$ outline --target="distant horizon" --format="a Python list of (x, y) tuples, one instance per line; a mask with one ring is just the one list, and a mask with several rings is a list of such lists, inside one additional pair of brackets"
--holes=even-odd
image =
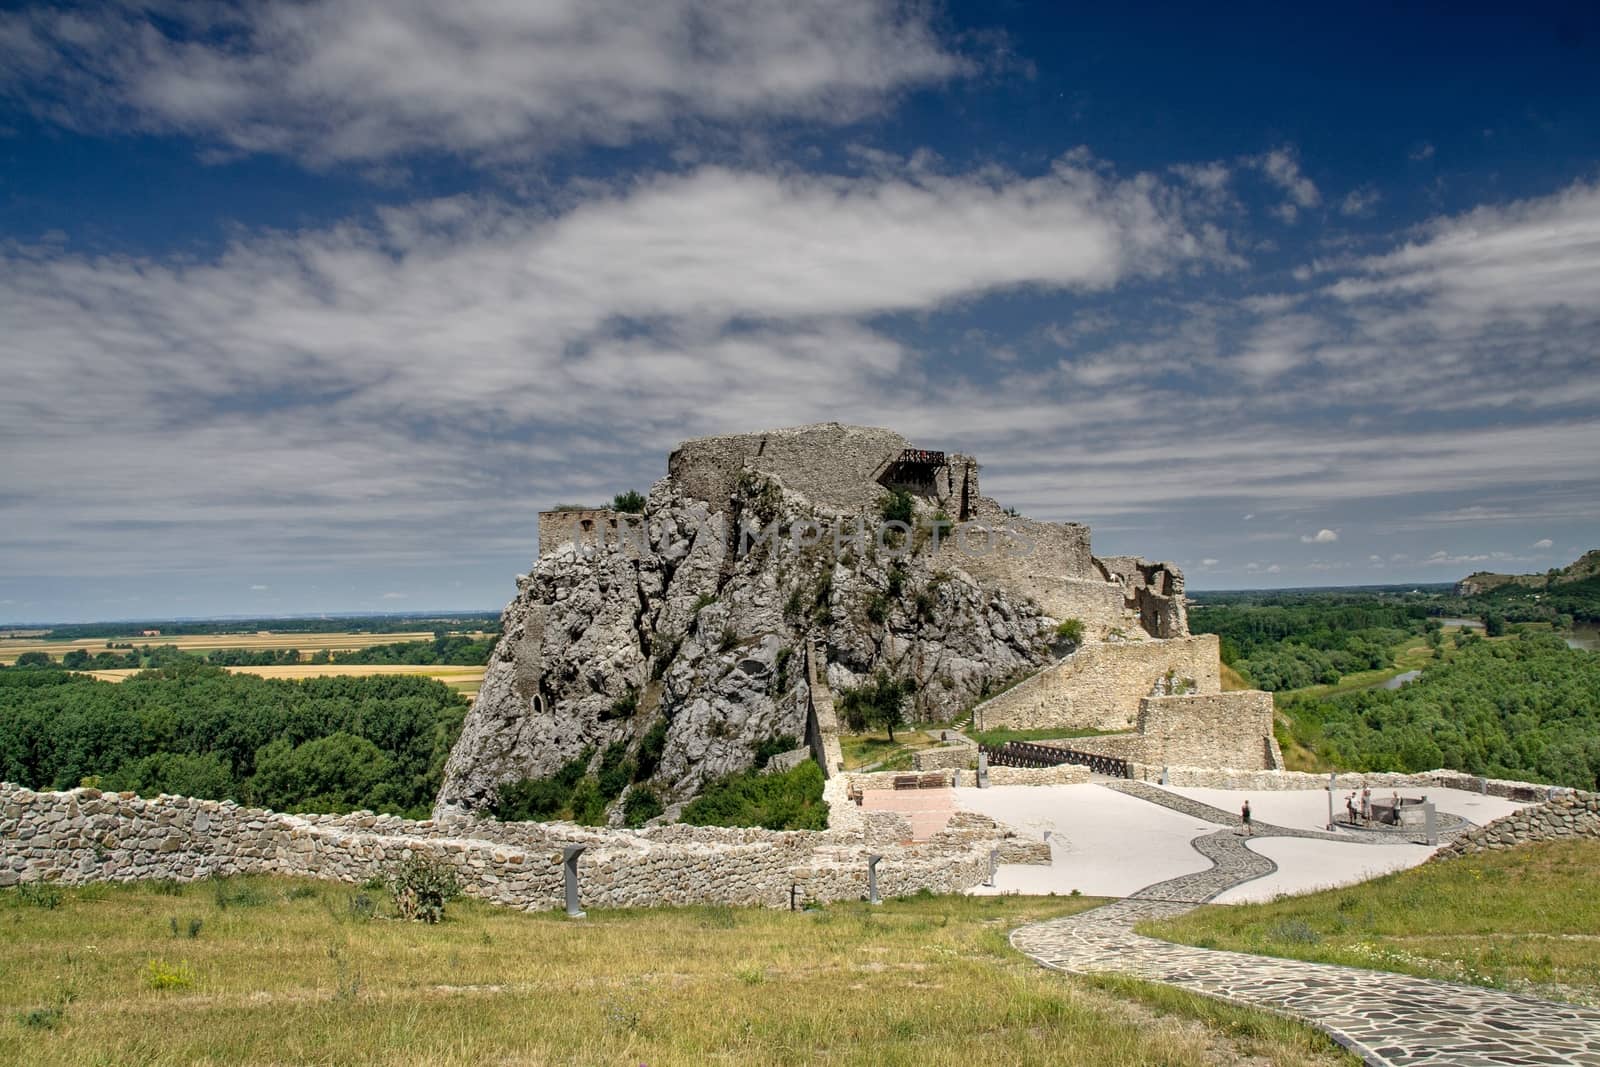
[[(450, 608), (379, 611), (375, 610), (313, 611), (274, 613), (232, 613), (184, 616), (133, 616), (106, 618), (0, 621), (0, 630), (37, 628), (41, 629), (57, 626), (113, 626), (134, 624), (227, 622), (252, 620), (273, 621), (354, 618), (420, 619), (453, 615), (498, 615), (505, 609), (503, 605), (480, 608)], [(1425, 591), (1453, 587), (1456, 581), (1410, 582), (1403, 582), (1313, 586), (1266, 586), (1186, 587), (1185, 593), (1280, 592), (1284, 593), (1414, 589)]]

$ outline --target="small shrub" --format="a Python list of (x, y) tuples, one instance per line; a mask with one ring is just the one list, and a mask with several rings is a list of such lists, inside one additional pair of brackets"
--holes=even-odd
[(624, 820), (627, 826), (635, 828), (642, 826), (651, 819), (658, 817), (664, 810), (661, 801), (651, 789), (643, 786), (635, 786), (628, 794), (624, 801), (623, 808)]
[(904, 523), (909, 526), (915, 522), (915, 499), (909, 491), (902, 489), (892, 489), (880, 499), (879, 509), (881, 517), (887, 522), (893, 521)]
[(605, 823), (606, 799), (600, 795), (599, 788), (595, 780), (591, 778), (584, 778), (573, 791), (571, 799), (572, 819), (582, 825), (598, 826)]
[(736, 630), (731, 627), (727, 627), (723, 631), (720, 637), (719, 644), (719, 651), (724, 652), (728, 652), (737, 646), (739, 642), (739, 638)]
[(1058, 640), (1075, 645), (1081, 644), (1084, 634), (1084, 625), (1080, 619), (1070, 618), (1059, 623), (1055, 629), (1055, 633)]
[(186, 962), (171, 965), (162, 960), (150, 959), (144, 970), (144, 980), (146, 985), (155, 990), (179, 990), (191, 988), (195, 983), (195, 973)]
[(868, 598), (865, 610), (866, 617), (874, 624), (881, 625), (887, 621), (893, 603), (886, 593), (874, 593)]
[(372, 919), (376, 912), (376, 901), (365, 892), (359, 892), (349, 897), (348, 906), (350, 915), (355, 919), (363, 921)]
[(58, 1004), (34, 1009), (17, 1014), (17, 1022), (26, 1029), (43, 1030), (54, 1030), (65, 1018), (65, 1009), (63, 1005)]
[(600, 716), (601, 720), (617, 720), (630, 718), (637, 712), (639, 692), (636, 687), (631, 687), (608, 708), (603, 710)]
[(646, 781), (656, 772), (665, 749), (670, 722), (666, 716), (660, 716), (653, 724), (640, 743), (633, 772), (635, 781)]
[(17, 897), (22, 904), (54, 911), (61, 904), (63, 896), (60, 890), (54, 886), (43, 882), (32, 881), (22, 883), (18, 886)]
[(172, 937), (176, 938), (186, 935), (188, 939), (197, 939), (203, 927), (203, 920), (197, 917), (190, 918), (186, 924), (180, 924), (176, 916), (169, 918), (169, 927)]
[(603, 755), (598, 775), (597, 786), (599, 794), (603, 800), (609, 801), (617, 797), (633, 778), (636, 767), (633, 761), (627, 759), (627, 742), (620, 740), (608, 746)]
[(698, 616), (703, 609), (717, 602), (717, 598), (714, 594), (706, 593), (702, 593), (696, 599), (692, 607), (691, 612), (691, 616)]
[(430, 855), (420, 852), (411, 852), (390, 869), (388, 880), (394, 903), (400, 917), (405, 920), (438, 923), (443, 919), (446, 903), (460, 894), (459, 882), (452, 867)]
[(613, 496), (612, 509), (619, 512), (637, 514), (642, 514), (645, 510), (647, 501), (645, 496), (633, 489)]

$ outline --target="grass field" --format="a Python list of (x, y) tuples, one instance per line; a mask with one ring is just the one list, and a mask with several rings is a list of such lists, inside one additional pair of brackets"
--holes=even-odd
[[(975, 1063), (1120, 1065), (1237, 1063), (1352, 1064), (1322, 1036), (1291, 1022), (1173, 991), (1127, 983), (1106, 987), (1045, 971), (1008, 948), (1006, 932), (1022, 922), (1074, 912), (1093, 903), (1081, 898), (929, 898), (801, 912), (714, 908), (596, 912), (581, 922), (458, 901), (439, 927), (388, 921), (382, 892), (302, 880), (252, 878), (186, 886), (95, 887), (40, 894), (0, 891), (0, 949), (8, 977), (0, 988), (0, 1062), (31, 1064), (291, 1064), (555, 1065), (854, 1064), (960, 1067)], [(378, 901), (376, 919), (351, 906), (359, 893)]]
[(379, 633), (310, 633), (261, 632), (244, 634), (188, 635), (146, 637), (135, 634), (122, 634), (68, 641), (51, 641), (34, 638), (0, 639), (0, 664), (10, 665), (23, 653), (34, 651), (44, 652), (58, 660), (69, 650), (82, 649), (92, 653), (107, 651), (106, 643), (160, 646), (174, 646), (184, 651), (201, 652), (219, 649), (297, 649), (304, 654), (321, 650), (344, 651), (393, 643), (432, 640), (433, 632)]
[[(233, 673), (249, 674), (267, 678), (292, 679), (327, 676), (421, 675), (435, 678), (460, 691), (476, 692), (487, 669), (481, 666), (427, 665), (405, 664), (335, 664), (298, 664), (223, 668)], [(140, 672), (132, 668), (81, 672), (105, 681), (118, 682)]]
[(1208, 907), (1175, 919), (1139, 927), (1154, 936), (1209, 947), (1386, 970), (1507, 989), (1600, 1005), (1600, 895), (1594, 892), (1594, 874), (1600, 867), (1600, 841), (1575, 840), (1542, 843), (1418, 867), (1350, 887), (1254, 905)]

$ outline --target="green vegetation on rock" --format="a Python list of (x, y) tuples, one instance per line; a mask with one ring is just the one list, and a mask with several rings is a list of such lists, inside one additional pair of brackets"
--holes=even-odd
[(822, 798), (824, 783), (822, 771), (814, 762), (806, 761), (786, 772), (768, 775), (754, 770), (728, 776), (712, 783), (682, 810), (681, 821), (695, 825), (760, 827), (772, 830), (808, 829), (821, 830), (827, 827), (828, 805)]

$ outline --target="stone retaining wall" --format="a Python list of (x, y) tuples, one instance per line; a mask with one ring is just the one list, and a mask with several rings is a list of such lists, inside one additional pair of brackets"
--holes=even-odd
[(919, 772), (952, 769), (971, 769), (976, 767), (978, 751), (977, 744), (957, 744), (913, 752), (913, 768)]
[[(700, 904), (787, 906), (791, 884), (813, 900), (860, 899), (865, 893), (867, 844), (864, 821), (853, 823), (850, 802), (838, 803), (839, 827), (822, 832), (670, 826), (634, 831), (589, 828), (560, 823), (510, 823), (462, 818), (420, 822), (373, 814), (296, 816), (240, 807), (234, 803), (165, 796), (150, 799), (83, 789), (66, 792), (39, 792), (0, 783), (0, 887), (26, 881), (57, 881), (69, 884), (165, 879), (188, 881), (218, 875), (257, 874), (305, 875), (359, 884), (413, 851), (428, 854), (454, 867), (466, 894), (529, 911), (562, 906), (562, 848), (570, 843), (589, 846), (580, 861), (582, 901), (587, 908)], [(944, 837), (922, 844), (873, 846), (885, 857), (878, 870), (884, 894), (961, 892), (988, 877), (988, 851), (1014, 835), (991, 821), (984, 841)], [(846, 783), (828, 782), (837, 793)]]
[(990, 785), (1066, 785), (1087, 783), (1091, 778), (1089, 767), (1067, 764), (1045, 768), (990, 767), (988, 772)]
[(1218, 637), (1208, 634), (1170, 639), (1087, 643), (1065, 659), (974, 708), (976, 728), (1127, 730), (1136, 727), (1143, 700), (1161, 688), (1167, 675), (1193, 681), (1195, 693), (1212, 694), (1220, 693), (1220, 665)]
[(1565, 792), (1546, 803), (1522, 809), (1459, 836), (1435, 855), (1434, 859), (1446, 859), (1488, 851), (1498, 851), (1537, 841), (1577, 837), (1600, 838), (1600, 792)]
[[(1380, 772), (1340, 772), (1335, 777), (1335, 789), (1341, 791), (1362, 789), (1407, 789), (1450, 788), (1528, 802), (1541, 802), (1564, 792), (1562, 788), (1539, 783), (1484, 778), (1446, 769), (1414, 773)], [(1130, 766), (1130, 776), (1137, 780), (1160, 783), (1165, 773), (1168, 785), (1260, 791), (1327, 789), (1329, 774), (1317, 773), (1181, 766), (1136, 762)]]

